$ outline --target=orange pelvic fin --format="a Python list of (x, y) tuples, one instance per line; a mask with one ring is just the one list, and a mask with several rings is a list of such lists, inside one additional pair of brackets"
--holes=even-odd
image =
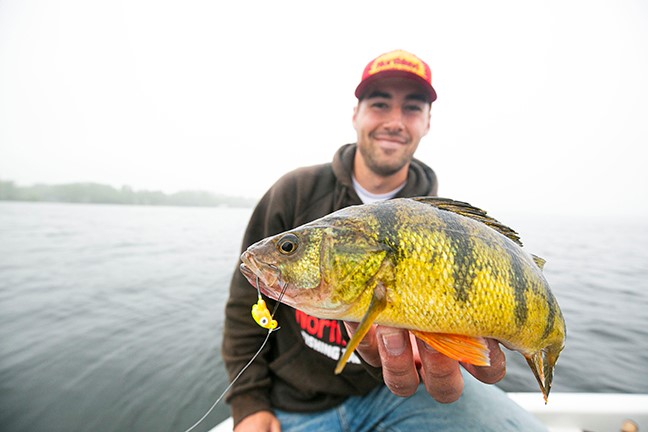
[(479, 366), (490, 366), (489, 349), (484, 338), (478, 337), (474, 337), (461, 335), (440, 333), (432, 333), (410, 330), (416, 337), (422, 340), (439, 352), (453, 359), (463, 362)]

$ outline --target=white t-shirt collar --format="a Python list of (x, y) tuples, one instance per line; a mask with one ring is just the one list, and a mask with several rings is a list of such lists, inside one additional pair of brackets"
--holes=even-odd
[(363, 204), (367, 204), (379, 201), (382, 201), (393, 198), (397, 193), (405, 187), (406, 181), (399, 186), (395, 189), (386, 193), (380, 194), (374, 194), (368, 191), (361, 186), (352, 174), (352, 179), (354, 188), (357, 194), (363, 203)]

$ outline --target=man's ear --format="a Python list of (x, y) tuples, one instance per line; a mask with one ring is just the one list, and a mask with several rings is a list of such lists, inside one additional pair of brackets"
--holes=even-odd
[(427, 123), (426, 130), (424, 135), (427, 135), (430, 129), (431, 125), (431, 113), (432, 107), (430, 103), (430, 107), (428, 111)]
[(354, 107), (353, 111), (352, 122), (353, 127), (357, 130), (356, 125), (356, 119), (359, 107), (360, 102), (358, 102), (358, 104)]

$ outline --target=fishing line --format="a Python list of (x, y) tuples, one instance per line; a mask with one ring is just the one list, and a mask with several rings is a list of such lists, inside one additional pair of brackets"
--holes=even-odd
[[(281, 327), (266, 327), (257, 321), (258, 324), (264, 328), (268, 328), (268, 331), (263, 342), (258, 350), (248, 362), (235, 377), (209, 409), (194, 425), (184, 431), (185, 432), (190, 432), (200, 424), (214, 409), (227, 393), (238, 379), (260, 354), (267, 343), (272, 332), (279, 330)], [(284, 283), (277, 301), (270, 316), (273, 319), (278, 308), (279, 304), (285, 293), (288, 284)], [(259, 285), (259, 279), (257, 275), (256, 282), (256, 286), (258, 293), (258, 302), (253, 306), (258, 306), (265, 309), (266, 312), (269, 313), (261, 296)]]
[(213, 410), (223, 398), (233, 385), (239, 378), (243, 373), (252, 363), (261, 352), (266, 344), (268, 340), (270, 335), (276, 329), (268, 329), (268, 332), (266, 336), (264, 341), (259, 349), (250, 360), (236, 376), (209, 409), (194, 425), (184, 431), (185, 432), (190, 432), (202, 422)]
[[(287, 282), (284, 282), (281, 290), (274, 307), (271, 315), (273, 318), (283, 297), (286, 291), (288, 284)], [(260, 291), (258, 283), (258, 275), (257, 277), (257, 289), (259, 293), (259, 297), (260, 295)], [(270, 265), (270, 266), (278, 271), (280, 270), (274, 266)]]

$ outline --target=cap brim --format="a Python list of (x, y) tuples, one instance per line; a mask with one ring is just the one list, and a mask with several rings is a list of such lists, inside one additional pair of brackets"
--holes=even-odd
[(358, 99), (362, 99), (365, 95), (368, 88), (377, 81), (387, 78), (404, 78), (415, 82), (421, 86), (421, 88), (428, 99), (430, 103), (436, 101), (437, 95), (433, 87), (423, 78), (410, 72), (397, 70), (391, 70), (379, 72), (363, 80), (357, 87), (355, 91), (355, 95)]

